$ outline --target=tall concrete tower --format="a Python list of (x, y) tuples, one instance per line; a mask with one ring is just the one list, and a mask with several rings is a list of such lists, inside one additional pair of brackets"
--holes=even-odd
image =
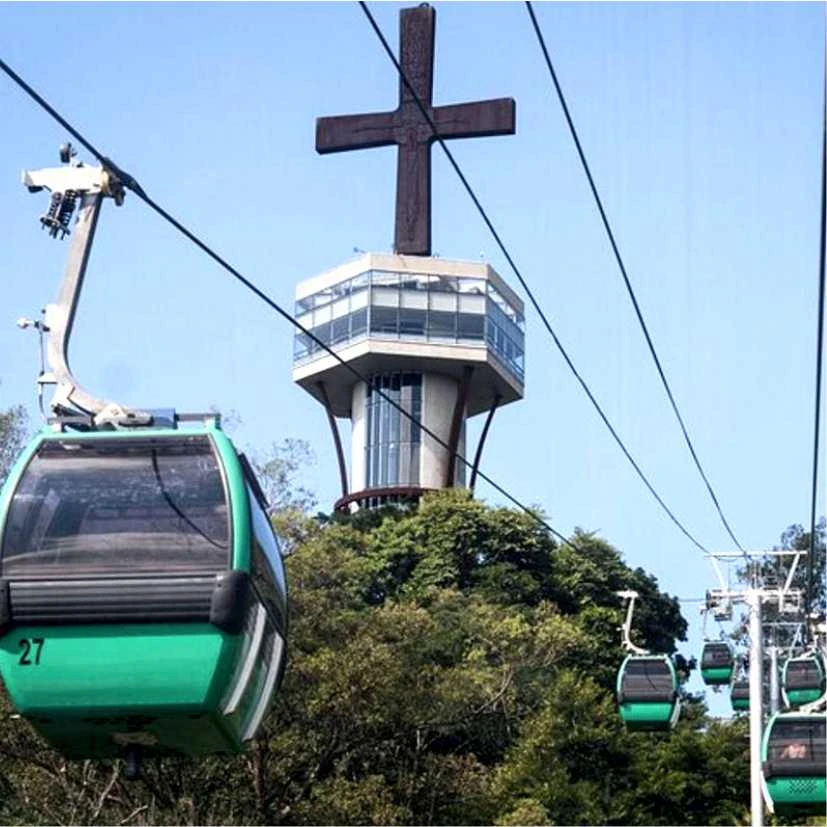
[[(335, 509), (370, 507), (401, 498), (416, 497), (427, 490), (468, 484), (472, 489), (486, 435), (496, 408), (523, 397), (524, 377), (524, 319), (522, 302), (490, 265), (431, 257), (430, 180), (430, 144), (435, 140), (434, 127), (442, 139), (510, 134), (515, 130), (515, 102), (509, 98), (439, 107), (432, 106), (434, 10), (426, 5), (401, 11), (400, 64), (409, 84), (400, 78), (399, 105), (395, 111), (318, 119), (316, 147), (320, 153), (398, 144), (396, 230), (393, 254), (370, 253), (297, 285), (297, 319), (347, 364), (342, 364), (309, 337), (298, 333), (295, 344), (293, 379), (325, 406), (336, 446), (343, 490)], [(466, 449), (465, 424), (468, 417), (488, 413), (469, 473), (455, 452), (471, 461)], [(349, 474), (337, 422), (340, 417), (351, 420), (351, 457)], [(389, 398), (437, 437), (439, 442), (399, 411)]]

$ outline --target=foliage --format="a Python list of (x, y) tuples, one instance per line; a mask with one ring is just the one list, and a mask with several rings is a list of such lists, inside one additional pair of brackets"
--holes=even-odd
[(280, 444), (273, 443), (268, 458), (255, 457), (252, 463), (264, 491), (270, 504), (271, 513), (281, 513), (289, 511), (308, 512), (316, 505), (316, 498), (309, 490), (297, 484), (296, 478), (306, 466), (313, 464), (315, 460), (313, 453), (307, 441), (293, 438), (284, 438)]
[(556, 545), (531, 516), (474, 502), (465, 492), (449, 491), (426, 497), (416, 510), (386, 512), (378, 524), (331, 520), (304, 523), (304, 534), (287, 561), (291, 599), (290, 661), (283, 687), (253, 748), (242, 756), (150, 761), (140, 782), (125, 783), (119, 763), (66, 762), (46, 747), (8, 707), (0, 709), (0, 823), (259, 824), (606, 824), (732, 823), (743, 817), (748, 797), (742, 723), (708, 725), (699, 709), (670, 737), (625, 733), (613, 698), (615, 674), (622, 657), (617, 629), (624, 614), (615, 590), (633, 587), (644, 596), (635, 634), (640, 644), (670, 652), (687, 631), (674, 599), (660, 592), (653, 577), (627, 567), (611, 545), (582, 531), (573, 540), (578, 550)]
[(280, 444), (273, 443), (268, 456), (264, 457), (253, 455), (251, 462), (263, 491), (269, 503), (269, 513), (284, 555), (289, 555), (306, 539), (313, 529), (313, 523), (309, 516), (317, 501), (313, 493), (298, 482), (304, 469), (315, 462), (315, 457), (307, 441), (285, 437)]
[(0, 486), (6, 478), (12, 466), (23, 447), (28, 433), (28, 417), (22, 405), (17, 405), (0, 412)]
[[(815, 526), (815, 540), (813, 544), (812, 577), (809, 577), (809, 559), (805, 556), (800, 562), (800, 569), (794, 577), (793, 586), (806, 590), (811, 581), (813, 589), (810, 599), (810, 609), (823, 618), (827, 612), (827, 581), (825, 577), (825, 565), (827, 561), (827, 520), (822, 516)], [(809, 551), (811, 536), (809, 531), (805, 531), (801, 525), (795, 524), (788, 527), (781, 535), (781, 549)]]

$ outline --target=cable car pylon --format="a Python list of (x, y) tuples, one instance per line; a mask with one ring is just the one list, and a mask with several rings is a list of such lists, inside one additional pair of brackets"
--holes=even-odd
[[(762, 765), (762, 791), (769, 809), (779, 815), (823, 815), (827, 806), (827, 780), (825, 770), (827, 759), (827, 690), (822, 686), (822, 694), (816, 699), (796, 709), (773, 713), (764, 732), (761, 751)], [(823, 659), (827, 651), (827, 628), (823, 623), (807, 638), (813, 642), (812, 651)]]
[[(764, 775), (763, 680), (763, 604), (770, 602), (777, 604), (780, 613), (799, 613), (802, 600), (801, 590), (791, 587), (798, 562), (803, 553), (795, 550), (773, 550), (769, 551), (720, 552), (707, 555), (717, 575), (720, 588), (707, 592), (707, 608), (712, 609), (737, 603), (746, 604), (748, 611), (750, 648), (749, 653), (749, 683), (750, 783), (751, 791), (750, 802), (752, 827), (764, 827), (764, 801), (772, 811), (773, 802), (767, 792)], [(793, 557), (792, 563), (784, 583), (771, 588), (763, 588), (758, 586), (760, 562), (767, 557)], [(747, 560), (749, 583), (747, 588), (739, 590), (733, 589), (724, 581), (718, 561), (734, 558)]]

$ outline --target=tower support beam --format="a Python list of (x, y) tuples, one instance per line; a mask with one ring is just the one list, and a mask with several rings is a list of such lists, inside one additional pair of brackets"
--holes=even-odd
[[(723, 588), (707, 592), (707, 607), (730, 606), (733, 602), (747, 605), (750, 646), (749, 682), (751, 818), (752, 827), (764, 827), (763, 778), (761, 756), (761, 750), (764, 721), (763, 696), (763, 657), (764, 653), (763, 636), (762, 609), (764, 603), (773, 601), (781, 612), (798, 612), (801, 595), (800, 590), (792, 588), (792, 577), (788, 576), (785, 582), (776, 588), (759, 588), (758, 577), (761, 559), (768, 557), (793, 557), (793, 566), (802, 552), (787, 550), (774, 550), (734, 553), (716, 553), (707, 555), (719, 576)], [(724, 587), (717, 560), (743, 556), (746, 560), (750, 586), (743, 590), (734, 590)], [(777, 681), (777, 670), (773, 663), (773, 679)]]
[(763, 650), (762, 627), (762, 604), (760, 591), (754, 587), (747, 592), (746, 599), (749, 611), (750, 653), (749, 685), (750, 705), (750, 769), (751, 791), (751, 814), (753, 827), (763, 827), (764, 819), (764, 810), (761, 787), (762, 776), (761, 757), (761, 745), (763, 725)]

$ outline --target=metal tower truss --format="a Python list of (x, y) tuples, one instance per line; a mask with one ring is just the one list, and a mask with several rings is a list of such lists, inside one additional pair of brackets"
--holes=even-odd
[[(804, 596), (801, 589), (793, 588), (792, 583), (799, 560), (806, 552), (794, 550), (772, 550), (764, 551), (711, 553), (706, 555), (713, 567), (719, 583), (719, 589), (708, 590), (706, 598), (707, 608), (717, 617), (719, 613), (731, 612), (732, 605), (738, 603), (748, 606), (750, 647), (749, 658), (750, 770), (751, 780), (751, 810), (753, 827), (763, 827), (764, 821), (763, 783), (761, 751), (764, 718), (763, 701), (763, 662), (764, 648), (762, 614), (763, 606), (768, 603), (776, 604), (780, 614), (792, 615), (801, 614)], [(758, 587), (758, 570), (760, 563), (768, 557), (793, 559), (785, 581), (769, 587)], [(748, 588), (734, 590), (723, 576), (720, 561), (730, 561), (740, 558), (746, 562), (749, 579)], [(824, 705), (824, 698), (815, 703)]]

